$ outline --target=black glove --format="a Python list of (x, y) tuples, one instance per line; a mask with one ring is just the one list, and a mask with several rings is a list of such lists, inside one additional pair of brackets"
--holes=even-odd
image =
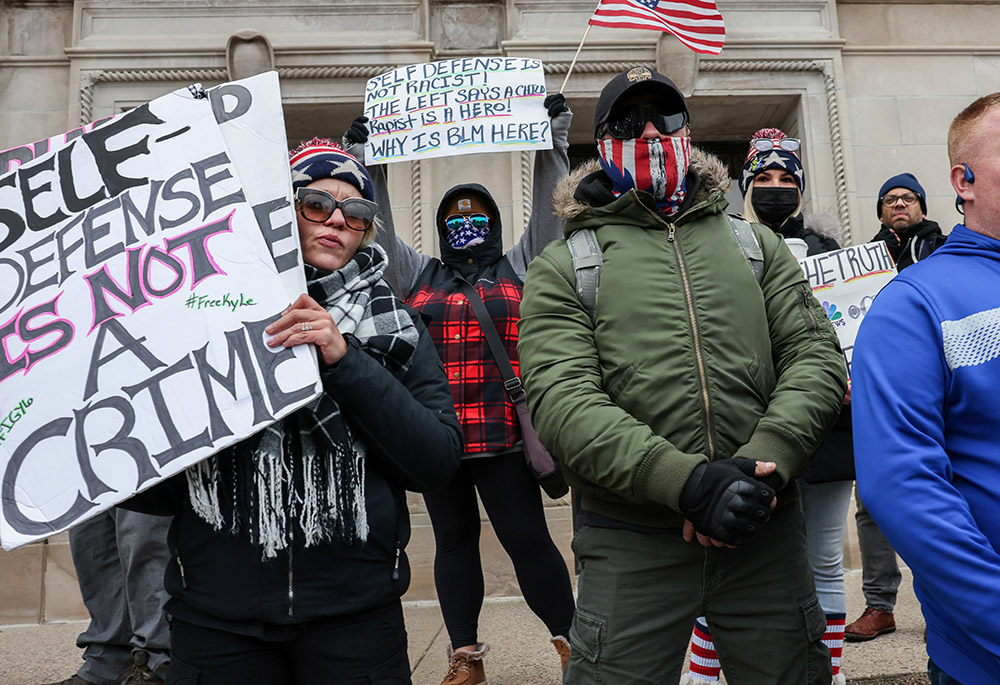
[(343, 135), (342, 141), (346, 146), (352, 144), (362, 144), (367, 142), (369, 134), (366, 125), (368, 117), (362, 115), (356, 118), (352, 123), (350, 127)]
[(775, 491), (753, 476), (757, 462), (746, 458), (734, 457), (697, 466), (683, 488), (680, 499), (680, 510), (693, 525), (697, 532), (730, 545), (739, 545), (751, 538), (770, 517), (770, 504), (775, 495)]
[(561, 93), (553, 93), (546, 96), (545, 100), (543, 102), (543, 106), (547, 109), (549, 118), (553, 118), (564, 112), (568, 112), (569, 108), (565, 100), (565, 96)]

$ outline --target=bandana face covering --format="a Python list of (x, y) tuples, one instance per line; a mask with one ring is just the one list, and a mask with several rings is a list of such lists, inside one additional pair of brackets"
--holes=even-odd
[(626, 140), (612, 139), (598, 140), (598, 148), (601, 167), (611, 180), (614, 194), (618, 196), (633, 188), (651, 193), (655, 199), (658, 210), (669, 217), (676, 213), (686, 194), (684, 183), (690, 162), (690, 137), (675, 136), (662, 140), (630, 139)]
[(474, 214), (470, 216), (453, 215), (446, 219), (447, 239), (450, 246), (454, 249), (468, 248), (484, 242), (489, 232), (489, 218), (483, 214)]

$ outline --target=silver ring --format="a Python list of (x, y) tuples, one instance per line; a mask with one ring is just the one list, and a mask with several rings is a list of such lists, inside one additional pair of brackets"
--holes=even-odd
[(304, 322), (300, 324), (300, 329), (303, 333), (304, 332), (312, 330), (312, 328), (311, 324), (307, 322)]

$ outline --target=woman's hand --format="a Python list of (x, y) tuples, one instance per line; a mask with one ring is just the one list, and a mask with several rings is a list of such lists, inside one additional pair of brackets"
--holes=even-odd
[(310, 296), (303, 293), (283, 313), (280, 319), (266, 328), (265, 332), (275, 336), (266, 342), (271, 348), (281, 345), (287, 348), (306, 343), (313, 344), (318, 348), (321, 362), (325, 365), (337, 363), (347, 352), (347, 343), (329, 313)]

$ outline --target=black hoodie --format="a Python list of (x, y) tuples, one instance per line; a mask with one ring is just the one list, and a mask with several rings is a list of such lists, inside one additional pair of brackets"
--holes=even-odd
[[(468, 281), (475, 282), (483, 271), (494, 265), (503, 258), (502, 228), (499, 208), (489, 192), (484, 186), (476, 183), (458, 184), (446, 192), (439, 205), (436, 215), (436, 225), (440, 242), (441, 260), (446, 265), (457, 272)], [(456, 196), (474, 194), (482, 198), (491, 217), (489, 231), (483, 243), (471, 247), (455, 249), (448, 242), (445, 220), (451, 212), (449, 208), (454, 206), (453, 200)]]

